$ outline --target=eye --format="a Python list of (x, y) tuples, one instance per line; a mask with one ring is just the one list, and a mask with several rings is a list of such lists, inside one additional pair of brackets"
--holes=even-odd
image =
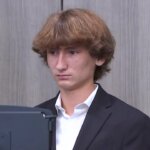
[(79, 52), (78, 48), (74, 47), (68, 47), (67, 50), (69, 54), (73, 55), (79, 53)]
[(74, 50), (69, 50), (69, 53), (72, 54), (72, 55), (78, 53)]
[(52, 48), (54, 49), (51, 49), (47, 52), (52, 55), (56, 55), (58, 53), (58, 49)]

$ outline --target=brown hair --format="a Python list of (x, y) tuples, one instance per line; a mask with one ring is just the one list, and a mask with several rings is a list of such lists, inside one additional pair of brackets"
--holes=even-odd
[(110, 70), (109, 66), (108, 66), (113, 57), (115, 46), (115, 41), (104, 21), (99, 17), (93, 13), (87, 10), (83, 9), (71, 9), (67, 10), (50, 15), (45, 24), (35, 38), (33, 42), (33, 46), (32, 49), (40, 55), (44, 60), (47, 64), (47, 52), (54, 48), (61, 46), (73, 45), (77, 45), (84, 46), (88, 49), (91, 56), (96, 58), (105, 60), (104, 64), (101, 66), (96, 66), (94, 77), (94, 81), (95, 81), (101, 78), (104, 74)]

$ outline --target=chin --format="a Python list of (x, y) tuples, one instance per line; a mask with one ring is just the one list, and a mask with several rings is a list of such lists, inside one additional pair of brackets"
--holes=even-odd
[(74, 90), (75, 89), (75, 85), (68, 83), (58, 83), (58, 87), (59, 85), (60, 89), (70, 91), (70, 90)]

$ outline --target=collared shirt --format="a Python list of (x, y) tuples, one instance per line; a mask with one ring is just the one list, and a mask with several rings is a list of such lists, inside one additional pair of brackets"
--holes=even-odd
[(61, 95), (58, 96), (55, 106), (57, 110), (58, 115), (56, 121), (56, 150), (72, 150), (74, 146), (75, 142), (80, 130), (86, 115), (89, 108), (95, 96), (98, 89), (98, 88), (97, 84), (95, 89), (84, 102), (75, 106), (74, 112), (70, 117), (67, 113), (66, 115), (64, 108), (62, 108), (61, 103)]

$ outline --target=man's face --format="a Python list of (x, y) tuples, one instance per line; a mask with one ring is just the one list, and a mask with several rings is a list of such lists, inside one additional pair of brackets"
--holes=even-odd
[(93, 80), (96, 63), (96, 59), (90, 56), (89, 52), (84, 48), (82, 47), (77, 47), (69, 46), (67, 47), (60, 47), (57, 49), (52, 49), (51, 52), (48, 52), (47, 57), (47, 59), (48, 65), (60, 89), (65, 90), (73, 90), (79, 88), (81, 88), (87, 85), (92, 84), (93, 86)]

